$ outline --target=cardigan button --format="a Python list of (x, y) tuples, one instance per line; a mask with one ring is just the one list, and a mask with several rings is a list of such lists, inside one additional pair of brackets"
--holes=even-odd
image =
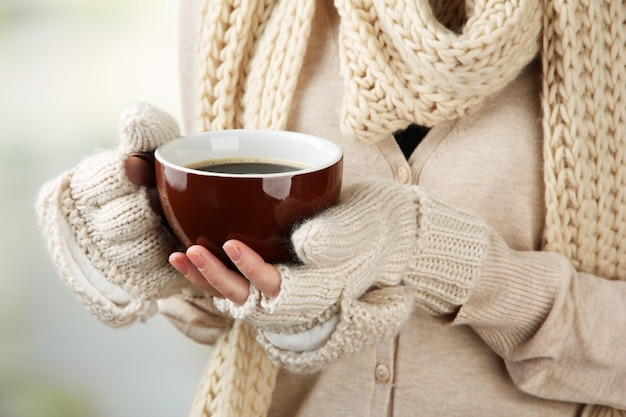
[(410, 179), (410, 173), (409, 169), (403, 166), (400, 166), (397, 172), (397, 177), (400, 182), (407, 185)]
[(380, 382), (384, 383), (389, 381), (391, 377), (391, 372), (388, 366), (387, 366), (383, 364), (378, 364), (375, 369), (375, 377), (378, 382)]

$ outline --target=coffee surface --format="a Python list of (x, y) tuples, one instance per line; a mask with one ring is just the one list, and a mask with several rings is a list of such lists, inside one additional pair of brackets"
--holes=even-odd
[(227, 174), (268, 174), (290, 172), (304, 169), (305, 167), (281, 161), (259, 160), (210, 160), (188, 165), (187, 167), (197, 170), (211, 172)]

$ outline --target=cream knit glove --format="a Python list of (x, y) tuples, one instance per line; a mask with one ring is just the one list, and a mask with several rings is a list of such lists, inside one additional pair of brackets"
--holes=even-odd
[[(339, 204), (301, 225), (292, 235), (292, 242), (302, 265), (277, 265), (283, 279), (278, 297), (267, 299), (255, 287), (243, 307), (226, 300), (216, 300), (216, 306), (235, 318), (249, 320), (263, 332), (294, 334), (305, 332), (327, 321), (339, 312), (339, 324), (329, 341), (347, 339), (336, 332), (353, 333), (360, 341), (350, 341), (351, 346), (372, 344), (388, 334), (388, 329), (397, 329), (410, 310), (406, 303), (407, 297), (418, 306), (435, 315), (452, 313), (469, 298), (487, 253), (489, 229), (480, 219), (452, 208), (434, 199), (417, 187), (408, 187), (388, 181), (372, 181), (354, 184), (343, 192)], [(319, 353), (327, 357), (336, 357), (338, 352), (323, 352), (329, 346), (322, 346)], [(289, 352), (283, 352), (291, 362), (297, 362)], [(379, 291), (404, 285), (393, 292)], [(269, 343), (262, 333), (261, 342)], [(395, 304), (396, 310), (388, 309)], [(275, 351), (273, 357), (281, 356)]]
[(38, 217), (53, 259), (63, 278), (90, 312), (106, 323), (115, 326), (127, 324), (138, 318), (147, 319), (157, 311), (155, 300), (180, 292), (187, 281), (168, 264), (168, 256), (179, 248), (179, 243), (167, 229), (162, 218), (151, 209), (146, 188), (131, 183), (125, 175), (124, 164), (129, 153), (151, 151), (160, 145), (180, 135), (178, 125), (170, 115), (146, 104), (135, 104), (125, 109), (120, 116), (120, 143), (116, 149), (102, 151), (84, 160), (78, 166), (43, 186), (37, 202)]

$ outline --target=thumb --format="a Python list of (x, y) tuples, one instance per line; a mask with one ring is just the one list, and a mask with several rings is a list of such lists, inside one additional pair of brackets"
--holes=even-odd
[(125, 153), (142, 152), (151, 152), (161, 145), (180, 135), (180, 130), (178, 125), (174, 118), (169, 114), (149, 104), (143, 103), (134, 103), (122, 110), (119, 120), (120, 150)]
[(367, 250), (366, 246), (371, 244), (379, 239), (382, 232), (380, 222), (376, 213), (371, 213), (370, 204), (363, 204), (365, 194), (355, 187), (350, 187), (343, 192), (338, 204), (317, 216), (305, 222), (294, 231), (291, 238), (294, 250), (299, 258), (305, 265), (316, 266), (326, 266), (358, 258)]
[(337, 205), (332, 207), (318, 216), (302, 224), (292, 235), (292, 242), (295, 252), (305, 264), (320, 266), (337, 263), (371, 261), (385, 251), (390, 250), (387, 246), (396, 242), (415, 221), (414, 209), (411, 194), (401, 185), (386, 181), (368, 181), (354, 184), (344, 190)]

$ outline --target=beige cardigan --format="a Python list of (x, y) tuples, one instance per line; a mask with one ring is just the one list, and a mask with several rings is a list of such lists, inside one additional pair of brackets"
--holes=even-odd
[[(346, 181), (372, 176), (420, 186), (442, 200), (484, 218), (502, 237), (492, 241), (492, 251), (476, 290), (455, 318), (434, 318), (416, 310), (400, 334), (354, 356), (336, 362), (316, 375), (301, 376), (280, 369), (269, 416), (407, 416), (411, 415), (464, 416), (580, 416), (582, 404), (602, 404), (626, 410), (626, 284), (577, 272), (565, 256), (537, 251), (541, 248), (545, 221), (543, 138), (540, 93), (540, 63), (533, 63), (502, 92), (491, 96), (461, 118), (436, 125), (407, 162), (391, 137), (373, 144), (362, 144), (342, 135), (338, 124), (343, 93), (343, 81), (339, 73), (336, 11), (323, 0), (318, 0), (313, 29), (287, 128), (325, 137), (339, 143), (345, 152)], [(181, 11), (181, 66), (185, 132), (197, 131), (195, 123), (193, 57), (198, 1), (183, 0)], [(181, 306), (178, 301), (160, 303), (161, 311), (174, 320), (185, 333), (202, 343), (214, 340), (214, 331), (191, 324), (212, 320), (194, 305)]]

